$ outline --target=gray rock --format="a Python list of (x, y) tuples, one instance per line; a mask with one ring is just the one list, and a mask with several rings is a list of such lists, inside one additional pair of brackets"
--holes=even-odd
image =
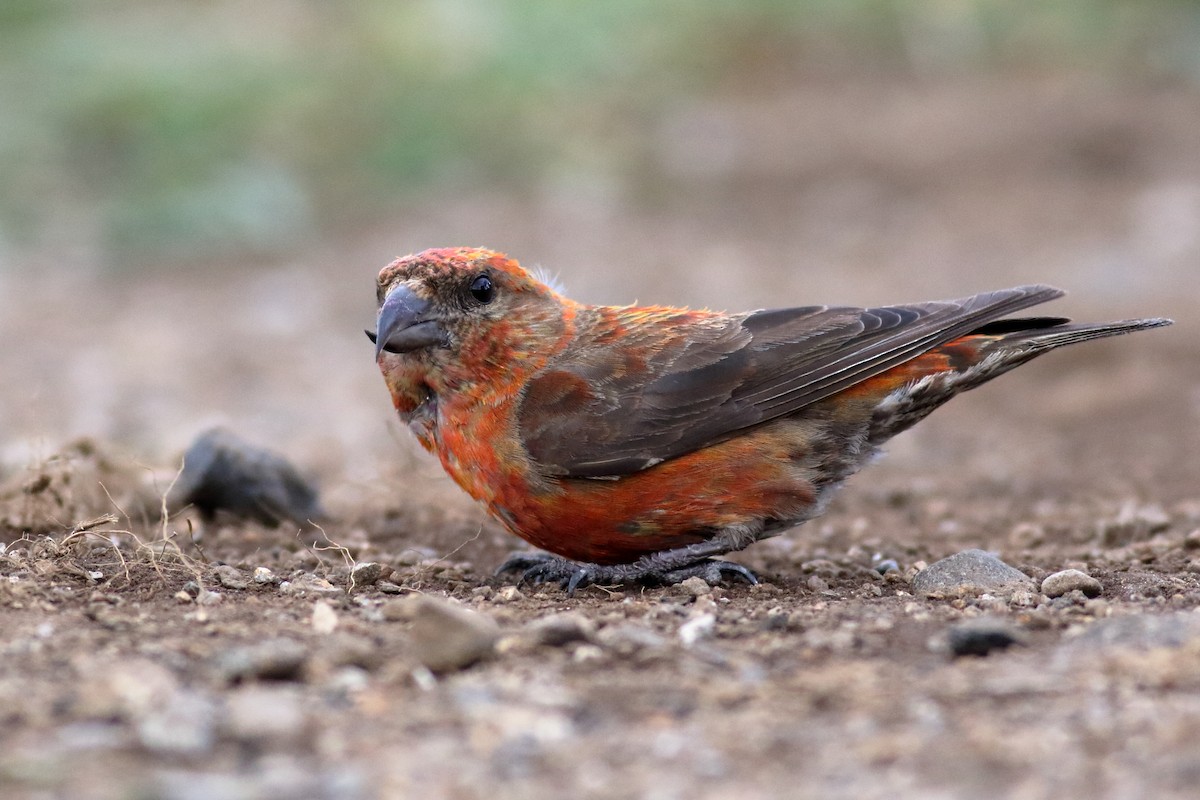
[(573, 642), (590, 641), (595, 634), (595, 624), (589, 619), (581, 614), (573, 612), (566, 612), (538, 619), (528, 625), (528, 631), (534, 643), (554, 647), (560, 647)]
[(672, 589), (673, 593), (694, 598), (712, 594), (712, 588), (709, 583), (702, 578), (697, 576), (693, 576), (675, 585)]
[(635, 623), (627, 622), (607, 627), (600, 631), (598, 638), (601, 644), (620, 655), (628, 656), (639, 653), (659, 651), (663, 649), (667, 643), (664, 637), (647, 627)]
[(994, 651), (1006, 649), (1014, 645), (1023, 643), (1023, 638), (1018, 630), (1004, 620), (983, 618), (971, 620), (952, 626), (947, 633), (947, 645), (951, 653), (956, 656), (985, 656)]
[(882, 559), (873, 565), (874, 570), (881, 575), (884, 575), (890, 572), (899, 572), (900, 568), (898, 562), (894, 559)]
[(187, 690), (181, 690), (173, 693), (160, 704), (147, 711), (136, 722), (136, 734), (143, 747), (151, 752), (188, 755), (201, 755), (209, 752), (215, 744), (216, 735), (215, 728), (217, 714), (216, 703), (207, 695)]
[(280, 638), (242, 647), (237, 647), (223, 653), (218, 659), (218, 670), (224, 679), (230, 682), (237, 682), (256, 679), (271, 680), (300, 680), (308, 657), (308, 650), (298, 641), (286, 638)]
[(316, 489), (282, 456), (249, 443), (230, 431), (218, 428), (203, 432), (185, 452), (183, 469), (167, 497), (168, 506), (174, 510), (190, 505), (198, 509), (209, 520), (219, 513), (255, 520), (267, 525), (276, 525), (286, 520), (302, 525), (325, 518)]
[(417, 595), (387, 604), (402, 606), (389, 614), (385, 607), (385, 616), (392, 619), (405, 618), (411, 620), (410, 634), (414, 655), (425, 667), (435, 672), (445, 672), (464, 668), (492, 655), (499, 636), (499, 626), (491, 617), (430, 596)]
[(916, 574), (912, 582), (913, 589), (923, 594), (939, 593), (956, 595), (990, 593), (1000, 594), (1032, 590), (1034, 586), (1032, 579), (986, 551), (972, 548), (935, 562)]
[(1067, 569), (1048, 576), (1044, 579), (1041, 585), (1041, 592), (1052, 598), (1056, 598), (1078, 590), (1088, 597), (1096, 597), (1102, 592), (1102, 586), (1100, 582), (1086, 573), (1076, 569)]
[(281, 579), (267, 567), (259, 566), (255, 568), (253, 575), (253, 580), (260, 585), (274, 585), (280, 583)]
[(285, 581), (281, 586), (281, 590), (288, 594), (307, 594), (319, 596), (334, 596), (342, 594), (343, 590), (339, 587), (334, 585), (326, 579), (311, 573), (305, 573), (289, 581)]
[(255, 685), (238, 688), (228, 693), (226, 700), (226, 713), (223, 720), (224, 732), (233, 739), (245, 742), (262, 742), (277, 745), (292, 744), (302, 739), (308, 732), (308, 721), (303, 709), (299, 692), (296, 687)]
[(219, 584), (226, 589), (239, 590), (244, 590), (248, 588), (249, 583), (241, 572), (237, 568), (230, 565), (221, 565), (215, 568), (215, 573)]
[(1200, 638), (1200, 615), (1187, 612), (1177, 612), (1166, 614), (1135, 614), (1105, 618), (1092, 623), (1086, 630), (1070, 642), (1071, 647), (1087, 649), (1123, 647), (1139, 649), (1178, 648)]
[(351, 583), (356, 588), (360, 588), (370, 586), (376, 583), (383, 575), (383, 566), (376, 562), (360, 562), (355, 565), (351, 572)]

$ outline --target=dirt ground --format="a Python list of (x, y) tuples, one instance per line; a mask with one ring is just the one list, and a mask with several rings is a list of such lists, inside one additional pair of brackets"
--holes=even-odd
[[(1126, 89), (1070, 77), (1046, 81), (811, 85), (773, 101), (731, 98), (719, 106), (685, 109), (663, 136), (660, 197), (629, 213), (628, 195), (610, 185), (549, 186), (534, 196), (442, 197), (398, 213), (396, 230), (370, 232), (292, 263), (242, 271), (231, 264), (117, 277), (70, 267), (1, 275), (0, 376), (0, 794), (7, 798), (285, 798), (1192, 797), (1200, 777), (1200, 336), (1193, 318), (1200, 291), (1200, 96), (1176, 87)], [(490, 572), (518, 543), (483, 518), (396, 425), (361, 329), (373, 321), (373, 272), (400, 252), (447, 244), (486, 244), (558, 271), (574, 296), (594, 302), (655, 301), (721, 306), (910, 301), (1041, 280), (1072, 291), (1048, 311), (1085, 318), (1175, 315), (1175, 327), (1061, 351), (954, 402), (893, 443), (889, 457), (853, 479), (824, 517), (736, 556), (762, 576), (761, 585), (646, 589), (511, 587)], [(189, 440), (216, 423), (285, 455), (318, 481), (329, 517), (320, 528), (163, 517), (161, 502)], [(910, 581), (924, 565), (969, 548), (988, 549), (1036, 580), (1072, 567), (1100, 581), (1099, 597), (1026, 591), (924, 595)], [(953, 633), (982, 620), (1003, 627), (1018, 643), (984, 656), (953, 656)]]

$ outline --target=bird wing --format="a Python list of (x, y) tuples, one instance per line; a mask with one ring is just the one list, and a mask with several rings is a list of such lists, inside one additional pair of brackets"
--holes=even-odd
[(869, 308), (815, 306), (758, 311), (733, 316), (665, 308), (584, 307), (576, 316), (576, 335), (569, 347), (553, 359), (529, 383), (518, 414), (519, 431), (530, 455), (548, 475), (599, 478), (630, 474), (733, 436), (740, 430), (795, 412), (1010, 313), (1062, 296), (1062, 292), (1050, 286), (1035, 285), (979, 294), (958, 300)]

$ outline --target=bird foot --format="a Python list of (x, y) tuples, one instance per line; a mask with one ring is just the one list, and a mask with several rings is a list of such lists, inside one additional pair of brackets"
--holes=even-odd
[(671, 558), (662, 558), (665, 554), (657, 554), (641, 558), (630, 564), (608, 565), (572, 561), (561, 557), (542, 553), (516, 553), (509, 557), (496, 571), (497, 576), (512, 572), (521, 572), (516, 583), (558, 583), (571, 597), (579, 587), (590, 585), (623, 585), (664, 586), (674, 585), (692, 577), (700, 577), (710, 584), (718, 584), (727, 577), (738, 578), (752, 585), (759, 583), (756, 575), (746, 567), (727, 561), (705, 558), (676, 566)]

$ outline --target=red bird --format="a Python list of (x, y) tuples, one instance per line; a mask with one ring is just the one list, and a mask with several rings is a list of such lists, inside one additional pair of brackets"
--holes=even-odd
[(954, 396), (1058, 346), (1170, 324), (1165, 318), (1078, 325), (1059, 317), (1001, 318), (1063, 295), (1057, 288), (1035, 285), (979, 294), (965, 299), (873, 308), (810, 306), (733, 314), (657, 306), (588, 306), (561, 296), (503, 254), (481, 249), (432, 249), (393, 261), (378, 276), (377, 359), (399, 415), (457, 483), (514, 534), (555, 555), (517, 554), (499, 570), (523, 570), (523, 581), (559, 581), (569, 589), (593, 583), (672, 583), (697, 574), (713, 583), (727, 573), (755, 582), (748, 569), (714, 558), (817, 517), (844, 481), (878, 454), (880, 446)]

